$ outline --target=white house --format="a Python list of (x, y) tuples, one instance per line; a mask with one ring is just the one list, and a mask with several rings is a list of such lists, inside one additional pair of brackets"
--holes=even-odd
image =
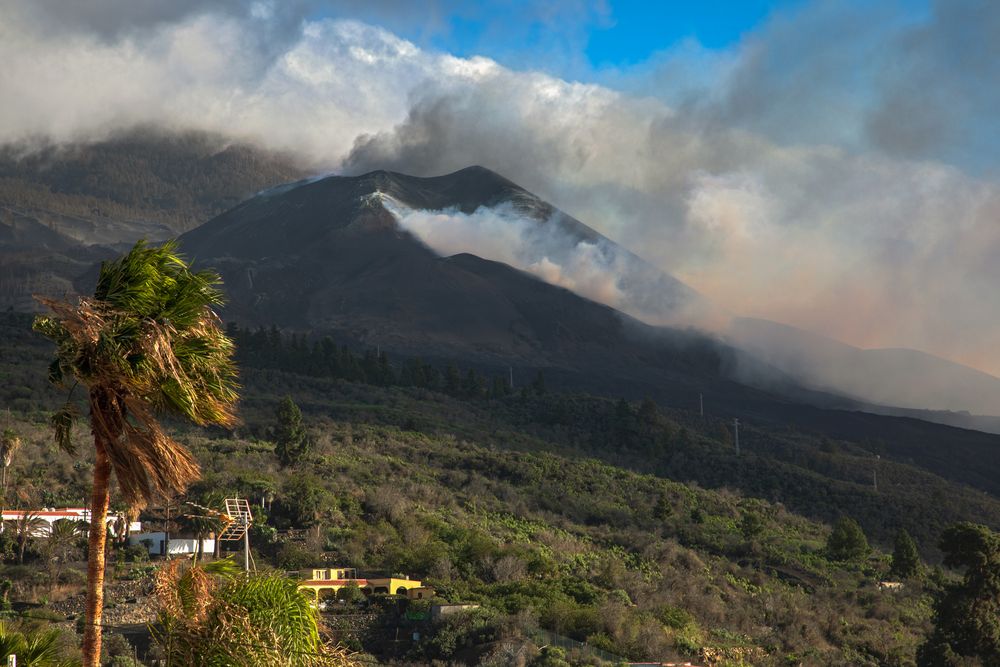
[[(168, 545), (166, 532), (159, 531), (155, 532), (144, 532), (129, 534), (129, 545), (145, 545), (150, 555), (174, 556), (179, 555), (190, 555), (196, 552), (198, 544), (197, 538), (183, 533), (170, 536)], [(213, 554), (215, 547), (215, 538), (203, 538), (201, 554)]]
[[(90, 523), (90, 510), (86, 508), (63, 508), (57, 509), (45, 508), (41, 510), (3, 510), (2, 515), (2, 521), (18, 521), (26, 514), (34, 515), (45, 523), (35, 531), (35, 536), (47, 536), (51, 531), (51, 527), (54, 522), (60, 520), (66, 520)], [(106, 523), (109, 527), (113, 527), (119, 520), (125, 520), (124, 514), (108, 512)], [(128, 528), (129, 532), (141, 530), (141, 523), (137, 521), (129, 522)]]

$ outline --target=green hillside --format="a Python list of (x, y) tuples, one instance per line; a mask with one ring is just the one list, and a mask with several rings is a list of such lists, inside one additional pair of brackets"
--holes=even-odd
[[(880, 590), (875, 583), (890, 576), (888, 558), (879, 551), (850, 562), (833, 561), (825, 548), (831, 522), (843, 514), (857, 519), (874, 542), (889, 548), (897, 529), (905, 526), (932, 560), (939, 529), (962, 518), (996, 525), (1000, 512), (996, 500), (898, 462), (881, 461), (878, 492), (871, 486), (871, 454), (862, 444), (746, 426), (738, 459), (723, 424), (662, 410), (651, 404), (545, 391), (542, 378), (513, 392), (474, 373), (422, 366), (442, 387), (380, 386), (414, 379), (415, 361), (395, 364), (340, 348), (340, 359), (361, 374), (352, 381), (256, 368), (244, 359), (243, 425), (234, 433), (182, 430), (205, 472), (186, 500), (214, 506), (224, 494), (238, 493), (263, 504), (253, 538), (256, 560), (287, 570), (339, 565), (410, 574), (434, 586), (441, 601), (477, 603), (481, 608), (423, 633), (422, 641), (386, 644), (384, 624), (407, 619), (384, 611), (340, 609), (328, 619), (342, 641), (384, 659), (479, 661), (543, 630), (631, 660), (681, 658), (716, 664), (913, 664), (916, 648), (930, 630), (931, 594), (941, 577), (907, 582), (901, 591)], [(5, 317), (1, 399), (26, 444), (12, 466), (13, 488), (21, 506), (79, 505), (89, 491), (89, 464), (56, 452), (47, 429), (47, 410), (56, 397), (45, 385), (46, 347), (24, 328), (25, 317)], [(302, 407), (312, 446), (296, 462), (281, 468), (272, 441), (278, 403), (288, 394)], [(355, 612), (373, 619), (366, 630), (341, 623)], [(146, 519), (163, 518), (155, 507)]]

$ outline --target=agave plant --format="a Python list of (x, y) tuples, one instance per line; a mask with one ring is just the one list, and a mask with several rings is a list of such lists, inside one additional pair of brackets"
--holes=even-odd
[(160, 608), (158, 628), (154, 634), (171, 664), (237, 667), (279, 664), (291, 667), (352, 667), (359, 664), (346, 651), (324, 643), (320, 635), (318, 612), (299, 590), (297, 582), (275, 572), (243, 576), (233, 559), (223, 559), (212, 563), (188, 565), (182, 561), (172, 561), (158, 571), (156, 587)]
[[(112, 471), (126, 504), (135, 510), (160, 496), (180, 493), (201, 473), (191, 453), (162, 430), (157, 418), (161, 414), (172, 414), (201, 425), (234, 425), (237, 388), (232, 343), (225, 335), (212, 308), (223, 303), (217, 274), (191, 271), (177, 254), (174, 242), (151, 248), (140, 240), (123, 258), (102, 265), (94, 297), (80, 298), (76, 303), (38, 298), (53, 314), (36, 318), (34, 328), (58, 345), (49, 375), (54, 384), (86, 387), (95, 452), (88, 565), (88, 588), (83, 648), (85, 667), (97, 667), (100, 654), (107, 515)], [(75, 451), (70, 435), (77, 413), (69, 400), (51, 419), (57, 442), (67, 452)]]

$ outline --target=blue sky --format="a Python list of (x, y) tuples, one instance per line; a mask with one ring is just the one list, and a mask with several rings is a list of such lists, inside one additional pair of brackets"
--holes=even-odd
[(673, 0), (657, 2), (630, 0), (602, 2), (575, 1), (535, 2), (528, 0), (492, 0), (474, 3), (434, 2), (419, 10), (390, 3), (353, 4), (326, 6), (318, 15), (356, 18), (379, 24), (419, 44), (459, 56), (485, 55), (509, 66), (545, 70), (551, 73), (585, 78), (589, 69), (627, 68), (685, 41), (694, 41), (708, 49), (724, 49), (738, 43), (741, 38), (761, 25), (772, 13), (793, 9), (805, 0), (733, 0), (721, 1)]
[(709, 49), (726, 48), (739, 41), (742, 36), (755, 28), (774, 11), (800, 4), (801, 0), (746, 0), (738, 2), (701, 2), (688, 0), (679, 2), (612, 2), (610, 25), (592, 31), (585, 51), (589, 59), (595, 67), (610, 65), (618, 67), (632, 65), (647, 59), (654, 53), (668, 48), (683, 40), (692, 39)]
[(385, 27), (417, 44), (464, 57), (479, 55), (491, 57), (510, 67), (543, 70), (557, 75), (585, 79), (601, 69), (626, 69), (681, 44), (693, 42), (708, 50), (721, 51), (737, 46), (742, 39), (758, 30), (775, 16), (792, 16), (801, 8), (826, 4), (832, 11), (876, 5), (891, 8), (894, 14), (916, 20), (927, 15), (930, 0), (889, 0), (875, 3), (858, 0), (608, 0), (601, 2), (570, 0), (539, 2), (532, 0), (489, 0), (474, 3), (445, 0), (424, 5), (389, 2), (324, 4), (318, 15), (355, 18)]

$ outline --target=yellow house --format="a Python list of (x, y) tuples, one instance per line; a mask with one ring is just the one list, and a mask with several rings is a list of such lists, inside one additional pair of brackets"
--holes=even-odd
[(317, 601), (323, 598), (335, 596), (337, 591), (347, 586), (356, 585), (365, 595), (380, 594), (390, 594), (407, 596), (412, 589), (421, 589), (421, 594), (426, 590), (421, 581), (411, 579), (403, 575), (399, 577), (365, 577), (359, 578), (355, 568), (314, 568), (300, 573), (304, 580), (299, 583), (299, 590), (311, 591), (313, 596)]

